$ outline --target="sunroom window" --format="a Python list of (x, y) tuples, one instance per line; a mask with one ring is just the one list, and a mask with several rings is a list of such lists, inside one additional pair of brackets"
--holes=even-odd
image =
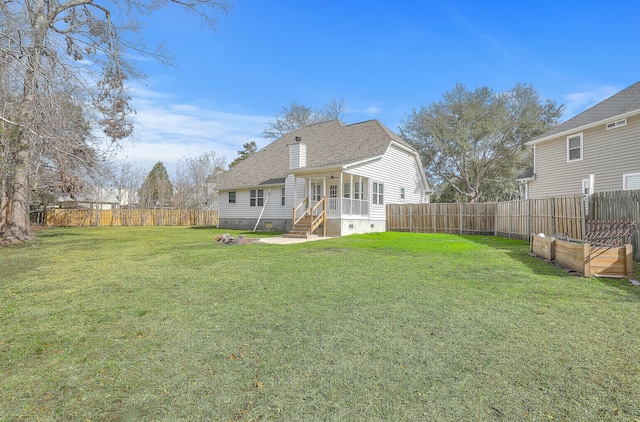
[(372, 204), (377, 205), (384, 205), (384, 186), (382, 183), (374, 182), (372, 184)]

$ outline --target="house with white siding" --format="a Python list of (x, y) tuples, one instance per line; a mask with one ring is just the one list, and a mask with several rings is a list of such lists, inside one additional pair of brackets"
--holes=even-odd
[(310, 125), (286, 135), (246, 158), (227, 172), (220, 181), (218, 202), (219, 228), (257, 230), (275, 230), (287, 232), (292, 236), (310, 236), (316, 234), (333, 237), (359, 233), (386, 231), (386, 203), (428, 203), (431, 192), (419, 155), (412, 147), (377, 120), (345, 125), (336, 119), (326, 122)]
[(533, 198), (587, 194), (604, 191), (640, 189), (640, 81), (570, 119), (534, 140), (527, 143), (534, 147), (534, 171), (521, 179), (525, 184), (526, 198)]

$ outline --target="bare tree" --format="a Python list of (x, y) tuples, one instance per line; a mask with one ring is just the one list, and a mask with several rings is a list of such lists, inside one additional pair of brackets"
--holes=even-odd
[(301, 128), (308, 125), (336, 119), (339, 120), (341, 115), (344, 111), (344, 100), (333, 97), (330, 101), (323, 105), (321, 109), (315, 110), (309, 107), (293, 102), (288, 106), (284, 106), (279, 114), (273, 117), (275, 119), (267, 123), (268, 127), (263, 133), (264, 138), (276, 139)]
[(345, 99), (341, 98), (332, 97), (328, 102), (323, 105), (320, 114), (327, 120), (341, 120), (341, 114), (345, 111), (344, 100)]
[(178, 162), (176, 173), (174, 204), (176, 208), (185, 209), (193, 209), (208, 210), (217, 209), (217, 203), (218, 193), (217, 186), (226, 165), (226, 159), (223, 157), (218, 157), (214, 151), (200, 155), (195, 158), (185, 158)]
[(61, 162), (60, 169), (67, 170), (69, 163), (84, 162), (87, 149), (95, 149), (97, 145), (87, 136), (87, 128), (65, 125), (64, 103), (80, 109), (91, 130), (100, 126), (103, 133), (113, 144), (129, 135), (133, 129), (130, 102), (126, 89), (126, 79), (139, 76), (130, 58), (137, 54), (146, 54), (164, 61), (169, 57), (161, 50), (147, 51), (139, 37), (141, 28), (137, 18), (172, 3), (202, 19), (204, 24), (215, 27), (217, 13), (227, 13), (232, 6), (225, 0), (0, 0), (0, 88), (6, 106), (0, 110), (2, 153), (6, 158), (2, 171), (4, 218), (0, 220), (0, 238), (20, 240), (30, 239), (29, 215), (30, 195), (43, 159), (51, 160), (55, 153), (66, 156), (66, 162)]
[(138, 206), (139, 202), (139, 198), (138, 193), (146, 176), (146, 172), (139, 163), (124, 161), (114, 161), (112, 160), (103, 162), (100, 167), (100, 171), (91, 173), (90, 182), (87, 182), (87, 196), (98, 197), (107, 195), (116, 201), (118, 209), (124, 207), (133, 208)]

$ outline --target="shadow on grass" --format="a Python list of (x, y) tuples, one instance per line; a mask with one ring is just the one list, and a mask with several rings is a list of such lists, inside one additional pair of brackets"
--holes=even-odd
[(540, 275), (561, 275), (568, 272), (557, 266), (551, 263), (546, 262), (540, 258), (530, 255), (528, 242), (521, 240), (490, 236), (471, 236), (465, 235), (461, 237), (470, 241), (501, 252), (518, 261), (531, 269), (533, 273)]
[(279, 237), (284, 233), (277, 231), (244, 231), (229, 229), (222, 229), (212, 225), (199, 225), (197, 226), (190, 226), (189, 229), (200, 230), (211, 230), (216, 231), (220, 233), (228, 233), (234, 235), (243, 235), (247, 237), (257, 237), (261, 238), (272, 237)]
[(74, 232), (70, 230), (63, 230), (66, 229), (71, 229), (71, 227), (67, 228), (68, 227), (58, 227), (54, 228), (44, 228), (39, 230), (35, 232), (36, 238), (49, 238), (65, 236), (64, 237), (78, 236), (82, 236), (83, 234), (79, 232)]
[[(525, 265), (535, 274), (541, 275), (558, 276), (562, 277), (569, 275), (577, 277), (583, 277), (574, 271), (553, 262), (546, 261), (542, 258), (530, 254), (529, 243), (525, 241), (489, 236), (463, 236), (464, 238), (476, 243), (484, 245), (501, 252), (507, 255), (511, 258)], [(619, 288), (624, 290), (625, 294), (631, 294), (635, 300), (640, 300), (640, 286), (633, 286), (627, 278), (613, 278), (597, 277), (596, 276), (583, 278), (586, 280), (595, 281), (603, 285)], [(634, 263), (634, 273), (638, 278), (640, 267), (640, 263)], [(522, 246), (527, 246), (524, 250)]]
[(271, 231), (255, 231), (257, 232), (249, 231), (245, 231), (240, 233), (238, 233), (249, 237), (258, 237), (262, 238), (273, 237), (278, 237), (282, 236), (283, 232)]

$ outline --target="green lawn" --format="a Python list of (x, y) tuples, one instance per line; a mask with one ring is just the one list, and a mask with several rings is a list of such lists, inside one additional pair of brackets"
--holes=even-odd
[(418, 421), (501, 420), (640, 421), (640, 290), (626, 281), (576, 277), (528, 255), (527, 243), (490, 237), (389, 233), (355, 236), (294, 245), (225, 245), (212, 242), (220, 230), (177, 227), (50, 229), (39, 231), (36, 241), (0, 250), (0, 420), (149, 420)]

